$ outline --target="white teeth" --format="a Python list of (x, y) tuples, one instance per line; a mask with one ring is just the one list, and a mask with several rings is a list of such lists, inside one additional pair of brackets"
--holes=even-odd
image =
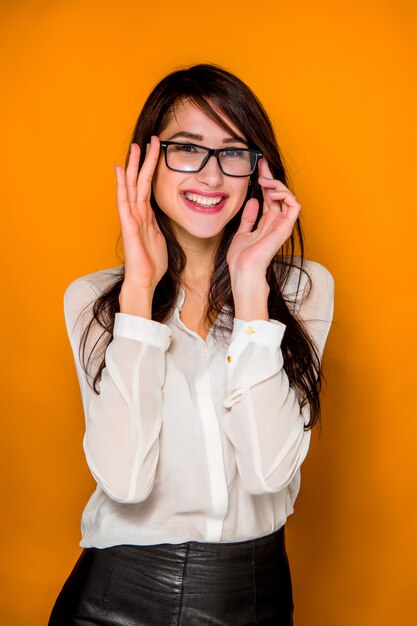
[(223, 196), (215, 197), (206, 197), (202, 196), (192, 193), (184, 192), (184, 196), (188, 199), (200, 205), (208, 207), (217, 205), (223, 200)]

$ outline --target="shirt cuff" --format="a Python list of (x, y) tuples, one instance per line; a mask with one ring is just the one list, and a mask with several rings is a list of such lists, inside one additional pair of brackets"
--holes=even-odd
[(117, 312), (115, 315), (113, 334), (114, 337), (122, 337), (136, 340), (167, 350), (171, 343), (172, 339), (171, 330), (168, 325), (146, 318), (125, 313)]
[(252, 387), (276, 374), (281, 368), (283, 364), (283, 356), (280, 348), (286, 326), (276, 320), (256, 320), (247, 322), (235, 318), (232, 334), (226, 357), (226, 363), (227, 391), (224, 406), (229, 409), (241, 398), (242, 394)]
[(245, 343), (250, 342), (254, 342), (273, 347), (280, 347), (286, 327), (284, 324), (276, 320), (270, 319), (268, 321), (262, 320), (246, 321), (234, 318), (234, 322), (233, 329), (230, 340), (230, 344), (237, 339)]

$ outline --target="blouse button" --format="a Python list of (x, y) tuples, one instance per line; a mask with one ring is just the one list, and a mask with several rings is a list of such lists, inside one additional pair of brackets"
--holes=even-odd
[(230, 363), (232, 359), (233, 358), (229, 355), (227, 355), (227, 361)]
[(169, 343), (173, 342), (172, 341), (172, 335), (169, 335), (168, 338)]
[(245, 332), (248, 334), (252, 334), (255, 333), (255, 329), (254, 331), (253, 327), (247, 327)]

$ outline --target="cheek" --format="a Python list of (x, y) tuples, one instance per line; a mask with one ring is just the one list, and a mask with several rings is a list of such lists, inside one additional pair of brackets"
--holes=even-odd
[(161, 157), (156, 167), (153, 177), (152, 184), (152, 188), (153, 194), (158, 205), (163, 210), (166, 199), (169, 195), (170, 185), (172, 182), (170, 179), (169, 173)]
[(152, 182), (152, 188), (155, 195), (159, 189), (164, 176), (164, 172), (163, 169), (164, 165), (161, 158), (160, 158), (159, 162), (158, 162), (153, 175)]
[(248, 193), (249, 186), (247, 181), (246, 183), (241, 184), (236, 188), (236, 192), (237, 204), (239, 204), (239, 207), (241, 207), (245, 200)]

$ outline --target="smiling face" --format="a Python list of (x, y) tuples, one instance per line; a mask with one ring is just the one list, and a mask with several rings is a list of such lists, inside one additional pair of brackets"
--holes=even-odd
[[(156, 202), (161, 209), (169, 218), (176, 237), (180, 242), (188, 242), (192, 239), (220, 239), (225, 226), (236, 214), (242, 206), (248, 191), (249, 177), (233, 177), (223, 174), (215, 157), (211, 157), (201, 171), (193, 173), (172, 171), (166, 165), (162, 148), (153, 181), (153, 190)], [(235, 125), (221, 115), (232, 129), (236, 136), (233, 136), (189, 101), (178, 103), (170, 117), (168, 123), (159, 136), (160, 141), (174, 141), (194, 144), (212, 148), (247, 147), (245, 139)]]

